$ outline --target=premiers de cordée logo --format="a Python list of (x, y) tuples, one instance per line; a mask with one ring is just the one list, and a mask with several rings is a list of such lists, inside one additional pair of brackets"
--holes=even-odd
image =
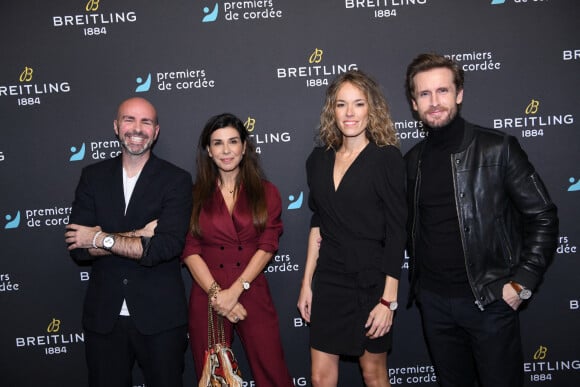
[(244, 21), (248, 22), (262, 20), (274, 20), (283, 18), (283, 11), (276, 7), (274, 0), (248, 0), (244, 1), (223, 1), (221, 9), (219, 3), (215, 2), (212, 7), (211, 3), (203, 7), (203, 12), (202, 23), (211, 23), (216, 21), (222, 19), (228, 22), (237, 22)]
[(1, 274), (0, 275), (0, 293), (17, 292), (20, 290), (20, 283), (14, 281), (10, 274), (8, 273), (3, 273)]
[[(207, 76), (207, 70), (202, 68), (184, 68), (184, 69), (168, 71), (162, 71), (155, 73), (154, 79), (151, 72), (144, 76), (137, 76), (135, 92), (141, 93), (150, 91), (152, 88), (163, 92), (180, 91), (195, 89), (202, 89), (213, 88), (217, 85), (215, 80)], [(155, 84), (152, 83), (155, 79)]]
[(9, 213), (5, 215), (4, 230), (17, 229), (21, 227), (36, 228), (60, 226), (68, 225), (69, 221), (69, 217), (73, 207), (52, 206), (51, 207), (27, 209), (22, 211), (18, 210), (14, 213)]

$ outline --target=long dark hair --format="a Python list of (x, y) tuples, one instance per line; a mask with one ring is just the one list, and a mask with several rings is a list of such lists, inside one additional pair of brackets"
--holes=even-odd
[(254, 226), (260, 231), (264, 230), (268, 215), (265, 194), (263, 184), (264, 174), (258, 160), (254, 145), (249, 137), (249, 133), (240, 119), (231, 113), (223, 113), (210, 118), (205, 125), (199, 139), (196, 158), (197, 162), (197, 171), (195, 183), (193, 189), (193, 209), (190, 222), (190, 230), (194, 236), (201, 236), (202, 232), (199, 222), (200, 213), (205, 204), (212, 198), (217, 186), (216, 182), (221, 179), (218, 168), (209, 155), (208, 150), (212, 133), (221, 128), (230, 127), (236, 129), (243, 144), (245, 144), (245, 153), (239, 165), (239, 172), (237, 176), (234, 191), (235, 193), (239, 192), (240, 186), (243, 185), (252, 214)]

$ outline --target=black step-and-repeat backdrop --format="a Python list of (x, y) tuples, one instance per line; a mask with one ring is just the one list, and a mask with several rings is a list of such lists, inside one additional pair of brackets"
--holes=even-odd
[[(245, 1), (197, 0), (143, 1), (133, 0), (2, 0), (0, 7), (0, 258), (0, 385), (5, 386), (86, 386), (83, 331), (80, 322), (82, 302), (91, 268), (76, 265), (68, 256), (63, 237), (81, 167), (117, 155), (120, 149), (113, 132), (113, 120), (118, 102), (135, 94), (151, 100), (159, 110), (161, 133), (154, 152), (193, 173), (194, 151), (202, 125), (212, 115), (226, 111), (240, 115), (251, 132), (270, 180), (280, 188), (284, 202), (285, 231), (277, 254), (266, 270), (278, 310), (285, 353), (296, 386), (309, 386), (308, 328), (299, 316), (296, 304), (303, 269), (310, 213), (306, 204), (305, 159), (311, 150), (325, 89), (334, 76), (354, 67), (366, 71), (379, 82), (391, 106), (404, 153), (423, 136), (420, 123), (414, 119), (404, 93), (403, 82), (406, 66), (419, 52), (436, 51), (456, 59), (467, 72), (463, 116), (478, 124), (506, 131), (518, 138), (541, 174), (560, 210), (561, 228), (557, 254), (539, 290), (521, 314), (524, 342), (526, 386), (580, 386), (580, 268), (578, 246), (580, 242), (580, 135), (578, 121), (580, 113), (580, 2), (574, 0), (253, 0)], [(392, 385), (435, 386), (435, 375), (424, 346), (417, 308), (398, 310), (394, 328), (394, 348), (389, 357), (389, 373)], [(341, 363), (340, 386), (362, 386), (357, 363), (347, 359)], [(247, 386), (255, 385), (238, 341), (234, 348), (242, 366)], [(196, 381), (189, 350), (183, 379), (192, 387)], [(405, 266), (400, 292), (404, 304), (408, 286)], [(134, 386), (144, 386), (140, 372), (136, 368)], [(189, 288), (192, 279), (184, 268), (183, 276)]]

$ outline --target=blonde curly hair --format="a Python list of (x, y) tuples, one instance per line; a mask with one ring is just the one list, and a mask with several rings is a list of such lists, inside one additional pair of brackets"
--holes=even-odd
[(338, 150), (342, 144), (343, 140), (342, 134), (336, 123), (335, 109), (337, 93), (341, 86), (345, 83), (350, 83), (362, 91), (368, 102), (368, 125), (365, 131), (367, 139), (379, 146), (393, 145), (399, 147), (399, 140), (397, 136), (395, 127), (390, 115), (390, 111), (385, 98), (376, 82), (362, 71), (358, 70), (351, 70), (336, 77), (327, 89), (325, 102), (320, 116), (319, 139), (326, 147)]

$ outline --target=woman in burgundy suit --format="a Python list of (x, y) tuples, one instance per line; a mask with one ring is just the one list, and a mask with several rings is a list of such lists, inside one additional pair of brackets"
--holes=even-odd
[(278, 240), (282, 231), (280, 194), (275, 186), (264, 179), (254, 147), (242, 122), (232, 114), (221, 114), (210, 119), (205, 126), (199, 140), (197, 158), (197, 175), (193, 191), (194, 204), (183, 259), (194, 279), (190, 297), (190, 311), (189, 328), (190, 340), (197, 376), (201, 375), (204, 359), (204, 352), (208, 346), (207, 307), (210, 288), (217, 286), (219, 290), (211, 300), (214, 309), (221, 315), (225, 316), (224, 323), (227, 343), (231, 344), (235, 328), (242, 343), (257, 386), (294, 386), (284, 359), (279, 332), (278, 318), (263, 271), (278, 247)]

